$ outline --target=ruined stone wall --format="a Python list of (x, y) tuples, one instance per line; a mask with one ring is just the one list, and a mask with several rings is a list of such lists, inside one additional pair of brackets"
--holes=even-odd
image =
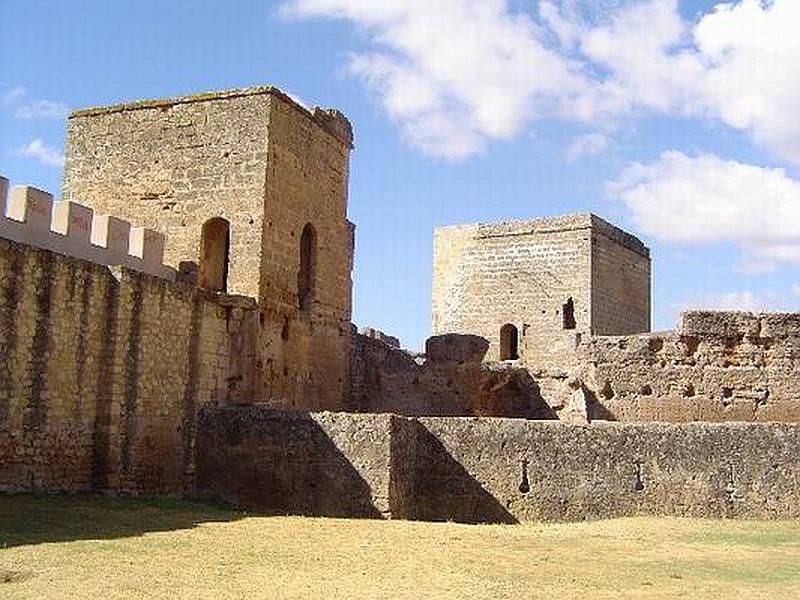
[(518, 330), (520, 360), (529, 365), (565, 367), (574, 363), (574, 350), (579, 341), (594, 332), (630, 333), (650, 330), (650, 251), (637, 239), (593, 215), (579, 214), (566, 216), (489, 225), (479, 224), (438, 228), (434, 235), (433, 334), (464, 333), (480, 335), (490, 341), (489, 360), (502, 359), (500, 329), (505, 324), (513, 324)]
[[(513, 324), (518, 329), (520, 358), (529, 363), (541, 364), (562, 363), (574, 348), (577, 334), (587, 334), (590, 329), (590, 225), (588, 214), (530, 221), (436, 229), (434, 241), (434, 334), (459, 333), (480, 335), (491, 342), (487, 359), (500, 360), (500, 328), (506, 324)], [(569, 297), (574, 301), (575, 329), (564, 331), (562, 309)]]
[[(346, 218), (352, 128), (346, 118), (335, 110), (305, 109), (273, 87), (260, 87), (81, 110), (69, 118), (65, 174), (64, 197), (82, 200), (98, 210), (132, 218), (167, 235), (166, 260), (180, 269), (183, 279), (197, 279), (213, 254), (203, 247), (203, 225), (221, 217), (229, 223), (229, 251), (227, 255), (227, 291), (257, 298), (260, 305), (258, 370), (253, 395), (294, 407), (338, 409), (347, 395), (354, 228)], [(310, 295), (300, 293), (301, 240), (306, 226), (313, 228)]]
[(752, 518), (797, 518), (800, 514), (800, 424), (635, 424), (597, 423), (587, 427), (513, 419), (433, 417), (416, 419), (397, 416), (289, 413), (254, 407), (205, 408), (201, 419), (197, 452), (199, 491), (234, 503), (270, 511), (343, 516), (362, 516), (470, 522), (564, 521), (639, 515)]
[(637, 336), (597, 337), (582, 346), (579, 352), (584, 369), (582, 377), (591, 397), (590, 417), (627, 421), (800, 421), (800, 314), (715, 312), (687, 312), (675, 332)]
[(194, 416), (203, 403), (229, 400), (244, 392), (249, 397), (247, 368), (254, 353), (243, 332), (258, 319), (254, 301), (208, 294), (199, 289), (124, 269), (114, 269), (0, 239), (0, 424), (0, 491), (109, 489), (131, 493), (181, 493), (193, 485)]
[(452, 334), (430, 338), (426, 343), (426, 355), (414, 355), (376, 339), (353, 333), (351, 361), (351, 387), (347, 411), (366, 413), (392, 413), (412, 416), (435, 415), (467, 416), (472, 415), (500, 416), (539, 419), (557, 418), (555, 412), (545, 401), (538, 386), (526, 369), (506, 363), (482, 363), (489, 344), (481, 337)]

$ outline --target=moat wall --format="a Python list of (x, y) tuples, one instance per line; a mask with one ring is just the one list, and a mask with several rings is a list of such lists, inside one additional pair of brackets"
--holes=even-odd
[(790, 518), (800, 517), (800, 469), (796, 458), (800, 448), (800, 424), (675, 424), (653, 423), (632, 424), (598, 423), (588, 427), (514, 419), (432, 417), (415, 419), (390, 415), (315, 414), (276, 411), (257, 406), (204, 408), (200, 419), (197, 450), (199, 492), (270, 512), (471, 522), (563, 521), (650, 514), (703, 517)]
[(193, 454), (196, 412), (204, 402), (236, 400), (241, 393), (249, 397), (248, 362), (252, 354), (248, 336), (259, 321), (253, 300), (211, 293), (126, 269), (115, 269), (0, 239), (0, 444), (0, 491), (69, 491), (104, 489), (143, 494), (182, 493), (193, 486)]

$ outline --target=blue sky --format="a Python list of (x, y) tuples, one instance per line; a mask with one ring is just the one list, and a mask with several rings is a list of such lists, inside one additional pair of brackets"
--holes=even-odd
[(72, 108), (251, 85), (274, 84), (310, 104), (338, 107), (355, 125), (356, 147), (352, 160), (349, 218), (357, 224), (354, 321), (400, 336), (407, 347), (419, 348), (430, 330), (432, 231), (435, 225), (593, 211), (639, 235), (653, 250), (654, 329), (672, 329), (681, 308), (694, 307), (797, 310), (800, 299), (800, 80), (800, 2), (789, 0), (729, 2), (714, 10), (717, 1), (637, 0), (395, 0), (319, 0), (202, 2), (183, 0), (99, 1), (0, 0), (0, 172), (13, 180), (57, 192), (60, 188), (65, 112)]

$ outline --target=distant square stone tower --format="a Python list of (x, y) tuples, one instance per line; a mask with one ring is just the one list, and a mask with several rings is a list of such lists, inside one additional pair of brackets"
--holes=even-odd
[(255, 297), (260, 305), (259, 347), (254, 357), (241, 357), (253, 361), (254, 382), (246, 392), (247, 399), (273, 399), (307, 408), (339, 408), (347, 390), (351, 309), (353, 226), (346, 218), (352, 129), (348, 120), (338, 111), (318, 108), (309, 111), (273, 87), (258, 87), (81, 110), (71, 114), (68, 123), (64, 197), (88, 204), (96, 211), (122, 217), (166, 234), (165, 262), (178, 268), (182, 277), (210, 290)]
[(433, 334), (468, 333), (480, 335), (490, 340), (488, 360), (522, 360), (531, 365), (569, 365), (575, 345), (586, 335), (619, 335), (646, 332), (650, 330), (650, 250), (638, 239), (592, 214), (576, 214), (550, 218), (492, 224), (472, 224), (437, 228), (434, 235), (433, 291)]

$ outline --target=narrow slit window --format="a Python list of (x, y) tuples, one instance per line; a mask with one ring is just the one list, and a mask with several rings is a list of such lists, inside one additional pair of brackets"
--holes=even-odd
[(312, 225), (309, 223), (304, 226), (300, 241), (300, 263), (297, 286), (298, 292), (298, 303), (300, 310), (309, 311), (313, 305), (315, 295), (316, 261), (316, 233)]
[(567, 330), (571, 330), (576, 328), (575, 312), (574, 301), (570, 296), (562, 307), (563, 325), (563, 329)]

